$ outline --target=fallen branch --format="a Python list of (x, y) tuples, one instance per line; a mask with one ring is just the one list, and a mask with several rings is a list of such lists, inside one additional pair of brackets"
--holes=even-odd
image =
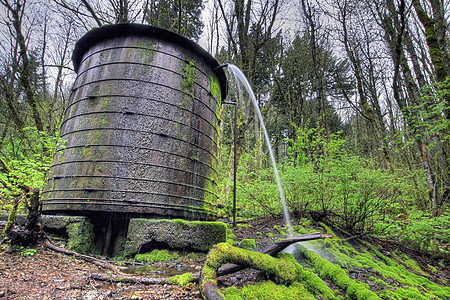
[[(119, 282), (124, 283), (137, 283), (145, 285), (151, 285), (160, 284), (158, 285), (167, 284), (180, 284), (179, 278), (184, 275), (176, 275), (172, 277), (149, 277), (143, 276), (123, 275), (118, 275), (99, 273), (94, 273), (90, 275), (90, 278), (97, 280), (112, 282), (119, 283)], [(195, 275), (189, 274), (184, 282), (181, 282), (181, 285), (185, 284), (188, 282), (198, 282), (199, 274)]]
[(48, 248), (54, 251), (58, 252), (81, 259), (99, 266), (110, 270), (117, 274), (123, 274), (120, 268), (107, 262), (102, 261), (95, 258), (91, 256), (85, 255), (63, 248), (57, 246), (52, 244), (47, 239), (44, 241), (44, 245)]

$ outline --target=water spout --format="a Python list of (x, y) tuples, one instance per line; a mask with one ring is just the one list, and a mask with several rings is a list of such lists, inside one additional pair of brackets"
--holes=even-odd
[(235, 81), (239, 89), (244, 88), (248, 93), (258, 117), (264, 134), (271, 161), (274, 169), (275, 177), (277, 183), (279, 194), (281, 201), (283, 214), (285, 223), (287, 227), (289, 236), (293, 235), (292, 227), (290, 218), (287, 207), (286, 202), (284, 191), (282, 187), (281, 182), (278, 171), (274, 154), (270, 144), (270, 140), (265, 125), (264, 121), (253, 91), (246, 77), (242, 71), (235, 65), (229, 63), (226, 65), (230, 74), (233, 75)]

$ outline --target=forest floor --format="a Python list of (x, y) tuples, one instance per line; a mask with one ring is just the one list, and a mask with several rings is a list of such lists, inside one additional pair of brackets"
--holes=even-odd
[[(0, 299), (202, 299), (197, 284), (191, 283), (185, 286), (167, 285), (145, 285), (138, 283), (116, 283), (95, 280), (90, 276), (96, 273), (107, 274), (111, 271), (76, 258), (47, 249), (42, 244), (32, 248), (21, 248), (2, 250), (0, 254)], [(255, 239), (259, 251), (264, 249), (282, 236), (280, 228), (284, 227), (281, 220), (267, 219), (256, 219), (240, 225), (232, 231), (236, 235), (235, 242), (244, 239)], [(153, 269), (146, 276), (156, 277), (173, 275), (184, 270), (194, 272), (199, 271), (205, 258), (205, 254), (201, 254), (194, 257), (181, 253), (176, 261), (153, 263)], [(450, 282), (450, 273), (448, 262), (443, 264), (426, 256), (408, 253), (425, 271), (430, 264), (438, 269), (428, 278), (439, 277), (435, 279), (440, 282)], [(251, 284), (258, 280), (258, 272), (254, 270), (246, 270), (219, 278), (219, 284), (223, 287), (235, 286), (239, 288), (246, 284)], [(383, 246), (385, 252), (389, 252), (389, 244)]]

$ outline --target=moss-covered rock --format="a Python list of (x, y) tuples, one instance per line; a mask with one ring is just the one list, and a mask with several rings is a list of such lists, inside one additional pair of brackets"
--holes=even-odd
[(181, 275), (176, 275), (170, 278), (169, 279), (169, 283), (172, 284), (183, 286), (188, 284), (194, 281), (194, 278), (191, 273), (185, 273)]
[(166, 249), (162, 250), (154, 249), (154, 250), (148, 253), (141, 254), (137, 254), (134, 259), (138, 262), (145, 263), (149, 263), (157, 261), (167, 261), (175, 259), (179, 257), (178, 253), (176, 252), (170, 252)]
[(69, 223), (66, 228), (68, 237), (67, 249), (80, 253), (87, 254), (97, 254), (98, 252), (95, 248), (95, 242), (94, 225), (87, 219), (83, 219), (82, 221), (78, 222)]

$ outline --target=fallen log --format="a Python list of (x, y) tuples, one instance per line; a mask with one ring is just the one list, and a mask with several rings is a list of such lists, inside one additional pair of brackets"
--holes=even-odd
[[(222, 300), (223, 296), (219, 292), (217, 282), (217, 277), (223, 275), (232, 273), (248, 267), (263, 271), (280, 283), (288, 284), (298, 279), (298, 270), (292, 262), (285, 259), (278, 259), (273, 257), (288, 246), (296, 242), (328, 238), (334, 237), (332, 235), (324, 234), (317, 232), (309, 234), (287, 238), (277, 242), (269, 247), (261, 253), (237, 248), (225, 243), (218, 244), (213, 247), (208, 254), (200, 275), (199, 283), (202, 296), (207, 300)], [(224, 263), (233, 263), (227, 265), (223, 268), (219, 269)], [(278, 271), (283, 269), (283, 273)]]
[[(315, 233), (306, 234), (298, 236), (289, 237), (282, 240), (276, 242), (272, 245), (265, 249), (262, 253), (272, 256), (276, 256), (280, 252), (290, 245), (294, 243), (305, 241), (320, 239), (330, 238), (334, 237), (332, 235), (324, 234), (320, 232), (313, 232)], [(246, 268), (248, 266), (244, 266), (236, 264), (228, 264), (219, 268), (217, 272), (217, 276), (222, 276), (230, 274), (237, 272)]]

